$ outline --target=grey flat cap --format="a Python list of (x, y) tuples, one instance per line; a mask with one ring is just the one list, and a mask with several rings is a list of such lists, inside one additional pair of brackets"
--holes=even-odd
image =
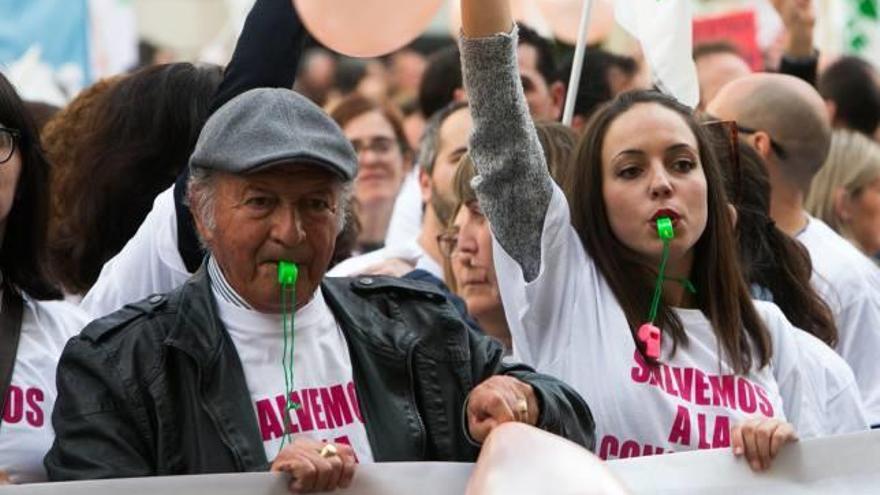
[(357, 167), (357, 155), (339, 127), (323, 110), (304, 97), (291, 90), (272, 88), (261, 88), (248, 91), (227, 102), (210, 117), (202, 130), (189, 162), (189, 166), (239, 174), (252, 172), (283, 163), (316, 165), (335, 173), (347, 182), (354, 178)]

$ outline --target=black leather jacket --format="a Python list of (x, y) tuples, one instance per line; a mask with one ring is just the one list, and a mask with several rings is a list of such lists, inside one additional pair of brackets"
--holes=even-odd
[[(186, 284), (165, 296), (156, 295), (94, 322), (66, 346), (58, 367), (58, 397), (52, 419), (57, 437), (44, 462), (51, 480), (61, 480), (267, 470), (268, 464), (238, 354), (219, 318), (204, 265)], [(502, 350), (496, 342), (469, 329), (439, 289), (423, 283), (382, 277), (365, 277), (354, 279), (325, 279), (321, 289), (347, 339), (359, 402), (375, 461), (474, 461), (479, 449), (466, 437), (463, 409), (468, 392), (481, 381), (494, 374), (512, 375), (534, 386), (541, 407), (539, 426), (590, 448), (594, 446), (594, 423), (587, 405), (570, 387), (551, 377), (538, 374), (525, 366), (502, 364)]]

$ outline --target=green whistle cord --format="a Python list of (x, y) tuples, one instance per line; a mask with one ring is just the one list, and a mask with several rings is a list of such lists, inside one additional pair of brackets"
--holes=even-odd
[(662, 288), (664, 281), (670, 280), (675, 281), (682, 285), (685, 289), (693, 294), (696, 294), (696, 289), (690, 280), (686, 278), (677, 278), (665, 277), (665, 272), (670, 250), (670, 242), (674, 237), (674, 230), (672, 224), (671, 219), (667, 217), (659, 217), (656, 222), (658, 234), (663, 243), (663, 250), (656, 280), (648, 318), (650, 323), (654, 324), (659, 309), (659, 305), (662, 294)]
[(278, 279), (281, 289), (281, 299), (283, 342), (282, 365), (285, 383), (284, 428), (279, 453), (284, 446), (286, 441), (292, 444), (290, 418), (291, 411), (299, 409), (300, 405), (292, 400), (292, 395), (294, 384), (294, 317), (296, 309), (296, 302), (295, 287), (298, 274), (298, 269), (296, 264), (286, 261), (281, 261), (278, 265)]

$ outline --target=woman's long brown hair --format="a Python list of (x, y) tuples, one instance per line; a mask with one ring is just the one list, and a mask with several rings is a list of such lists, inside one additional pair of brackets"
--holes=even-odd
[[(650, 361), (636, 338), (638, 327), (645, 322), (649, 309), (650, 297), (657, 270), (641, 256), (623, 244), (614, 234), (609, 223), (603, 192), (602, 144), (610, 125), (620, 116), (639, 104), (657, 104), (676, 112), (687, 124), (698, 141), (700, 160), (707, 180), (707, 226), (694, 248), (694, 263), (689, 277), (696, 289), (695, 304), (710, 321), (722, 351), (736, 373), (746, 373), (753, 367), (755, 357), (760, 368), (767, 365), (772, 355), (772, 344), (767, 329), (755, 310), (739, 264), (737, 243), (724, 185), (711, 145), (690, 110), (673, 99), (655, 91), (636, 91), (623, 94), (597, 111), (592, 118), (576, 152), (576, 165), (570, 168), (562, 184), (570, 205), (572, 223), (586, 250), (609, 285), (626, 316), (632, 336), (646, 361)], [(662, 301), (655, 324), (673, 339), (673, 354), (679, 345), (688, 345), (688, 337), (678, 317), (666, 301)]]

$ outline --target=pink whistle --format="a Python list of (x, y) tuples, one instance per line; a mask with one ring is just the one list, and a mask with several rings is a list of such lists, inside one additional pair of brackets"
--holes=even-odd
[(661, 341), (661, 333), (660, 329), (650, 323), (646, 323), (639, 327), (637, 336), (640, 341), (645, 344), (645, 352), (646, 356), (652, 359), (659, 359), (660, 355)]

